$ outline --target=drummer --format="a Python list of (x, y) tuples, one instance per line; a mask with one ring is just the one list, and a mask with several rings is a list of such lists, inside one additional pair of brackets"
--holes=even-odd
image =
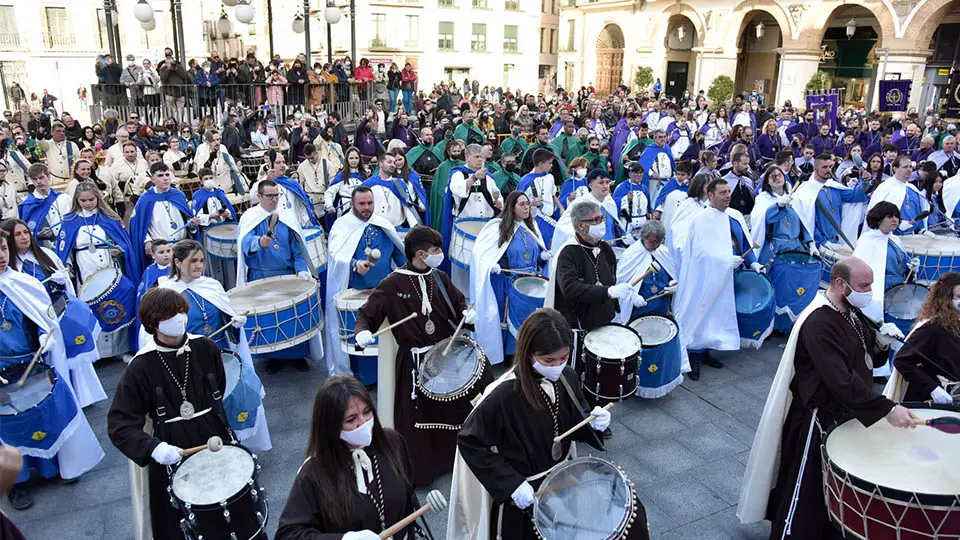
[(871, 195), (868, 205), (869, 210), (881, 201), (888, 201), (898, 207), (901, 215), (900, 222), (894, 234), (898, 235), (922, 233), (935, 238), (935, 233), (927, 230), (925, 219), (917, 219), (921, 213), (929, 210), (929, 203), (917, 187), (909, 181), (914, 172), (914, 166), (909, 155), (899, 155), (892, 161), (893, 177), (881, 182)]
[[(47, 410), (59, 417), (60, 433), (36, 431), (38, 427), (9, 416), (0, 416), (0, 432), (8, 443), (14, 440), (22, 443), (16, 446), (23, 456), (23, 467), (8, 495), (12, 507), (21, 511), (32, 506), (33, 500), (26, 486), (31, 476), (31, 468), (36, 469), (44, 479), (58, 476), (67, 481), (73, 480), (94, 467), (105, 456), (82, 411), (74, 391), (63, 394), (51, 394), (48, 399), (74, 401), (73, 405), (66, 403), (52, 404)], [(67, 360), (64, 355), (64, 345), (61, 333), (55, 330), (57, 322), (49, 313), (50, 297), (37, 279), (25, 273), (16, 271), (9, 266), (11, 255), (6, 231), (0, 231), (0, 309), (3, 323), (0, 327), (0, 368), (6, 368), (14, 356), (25, 363), (39, 348), (45, 352), (42, 361), (54, 369), (61, 383), (72, 389)], [(13, 380), (3, 389), (7, 393), (17, 392)], [(65, 433), (69, 424), (77, 423), (75, 431)], [(57, 453), (49, 452), (50, 448), (60, 448)], [(48, 437), (57, 439), (51, 445)], [(47, 429), (56, 424), (50, 422)]]
[[(521, 179), (516, 189), (521, 192), (525, 193), (529, 202), (527, 206), (542, 234), (546, 249), (549, 249), (555, 227), (563, 207), (559, 198), (556, 186), (561, 179), (552, 177), (551, 170), (557, 157), (552, 150), (545, 148), (538, 148), (533, 153), (533, 169)], [(506, 208), (511, 208), (508, 204)]]
[(212, 169), (202, 167), (198, 172), (201, 182), (202, 189), (194, 191), (190, 205), (191, 209), (199, 221), (199, 225), (204, 228), (209, 226), (227, 221), (237, 222), (237, 216), (234, 208), (223, 190), (216, 186)]
[(639, 294), (621, 299), (619, 312), (613, 321), (624, 324), (641, 315), (652, 313), (666, 314), (671, 312), (671, 296), (676, 292), (678, 271), (667, 247), (663, 244), (666, 232), (659, 220), (651, 220), (644, 223), (638, 234), (639, 240), (624, 251), (617, 265), (617, 283), (632, 283), (643, 275), (642, 281), (632, 288)]
[[(464, 296), (453, 284), (446, 273), (436, 270), (443, 258), (442, 240), (438, 232), (425, 226), (416, 226), (404, 238), (404, 251), (408, 262), (381, 280), (361, 309), (355, 327), (357, 344), (363, 348), (373, 341), (372, 335), (385, 321), (396, 322), (413, 313), (419, 313), (418, 317), (389, 331), (397, 345), (396, 357), (390, 357), (386, 347), (380, 347), (380, 362), (394, 362), (396, 380), (378, 380), (379, 403), (386, 422), (398, 430), (416, 451), (413, 455), (413, 466), (409, 474), (411, 482), (419, 486), (428, 485), (438, 476), (451, 470), (455, 449), (456, 429), (423, 429), (414, 427), (415, 403), (408, 398), (414, 391), (414, 381), (411, 377), (417, 365), (435, 343), (452, 336), (461, 317), (466, 325), (473, 325), (477, 312), (467, 308)], [(396, 401), (389, 409), (383, 392), (390, 392)]]
[(576, 199), (568, 207), (558, 222), (551, 243), (551, 249), (554, 254), (573, 237), (576, 230), (575, 222), (571, 220), (571, 210), (575, 202), (589, 201), (594, 203), (600, 207), (603, 218), (603, 235), (601, 239), (622, 246), (632, 244), (634, 240), (632, 236), (624, 234), (624, 230), (619, 219), (616, 204), (610, 194), (610, 176), (605, 170), (597, 168), (589, 172), (587, 176), (587, 184), (589, 191)]
[[(98, 188), (91, 182), (82, 182), (77, 186), (69, 213), (65, 215), (60, 238), (56, 246), (56, 253), (75, 280), (75, 290), (82, 291), (85, 283), (98, 271), (115, 268), (120, 275), (114, 290), (120, 310), (93, 310), (99, 322), (101, 331), (97, 340), (97, 348), (102, 358), (121, 356), (127, 363), (133, 357), (129, 353), (136, 349), (136, 336), (132, 330), (135, 317), (136, 284), (140, 279), (140, 275), (134, 271), (133, 253), (140, 248), (134, 249), (118, 215), (106, 205)], [(108, 292), (105, 288), (100, 294)]]
[[(479, 233), (475, 242), (470, 264), (471, 272), (471, 298), (475, 301), (478, 313), (486, 314), (477, 323), (477, 339), (493, 365), (497, 364), (515, 353), (515, 340), (513, 331), (500, 323), (507, 320), (506, 301), (513, 280), (519, 274), (544, 275), (551, 253), (547, 250), (540, 226), (533, 216), (533, 209), (528, 191), (515, 190), (507, 196), (502, 217), (490, 220)], [(551, 152), (544, 150), (547, 160), (537, 164), (549, 166), (554, 158)]]
[(327, 215), (326, 225), (328, 230), (332, 227), (334, 221), (350, 211), (350, 198), (354, 188), (362, 184), (366, 178), (366, 174), (361, 166), (361, 156), (359, 150), (355, 147), (349, 147), (345, 152), (345, 157), (341, 170), (336, 174), (324, 193), (324, 208)]
[(237, 355), (242, 365), (240, 383), (250, 392), (238, 393), (237, 410), (232, 410), (226, 396), (224, 402), (230, 426), (244, 445), (253, 451), (267, 451), (272, 447), (267, 420), (261, 400), (263, 394), (262, 383), (256, 373), (249, 349), (244, 325), (247, 316), (236, 313), (220, 281), (204, 276), (205, 260), (202, 244), (190, 239), (178, 242), (172, 249), (172, 266), (169, 278), (160, 278), (159, 287), (173, 290), (182, 294), (190, 305), (187, 322), (187, 332), (192, 335), (210, 337), (220, 349), (230, 351)]
[[(330, 374), (359, 373), (361, 382), (368, 385), (376, 382), (376, 358), (353, 356), (348, 359), (340, 347), (339, 334), (339, 318), (336, 307), (335, 297), (347, 288), (359, 290), (373, 289), (387, 277), (395, 267), (400, 267), (407, 263), (403, 250), (403, 244), (392, 224), (381, 216), (374, 214), (374, 195), (370, 188), (360, 185), (352, 191), (351, 212), (336, 221), (330, 233), (328, 248), (327, 284), (325, 300), (325, 350)], [(371, 256), (378, 250), (381, 257)]]
[(186, 237), (190, 234), (195, 234), (197, 225), (201, 222), (194, 215), (188, 204), (184, 193), (171, 187), (173, 175), (168, 166), (162, 163), (156, 163), (150, 167), (152, 186), (140, 196), (130, 217), (130, 239), (134, 248), (131, 259), (134, 265), (130, 272), (137, 277), (148, 264), (145, 256), (151, 252), (150, 244), (153, 238), (163, 238), (171, 242), (175, 242)]
[[(468, 509), (455, 504), (450, 507), (450, 530), (465, 537), (461, 524), (472, 530), (490, 530), (487, 538), (536, 539), (537, 535), (527, 514), (535, 500), (535, 491), (544, 477), (565, 458), (553, 459), (552, 448), (554, 437), (565, 432), (587, 416), (586, 407), (577, 373), (568, 364), (573, 348), (573, 334), (563, 315), (553, 309), (539, 309), (526, 319), (518, 334), (516, 361), (511, 369), (487, 388), (482, 399), (467, 419), (457, 438), (459, 454), (457, 480), (450, 490), (458, 494), (481, 489), (494, 499), (486, 516), (480, 503)], [(612, 419), (609, 411), (596, 407), (588, 413), (597, 417), (563, 441), (560, 456), (567, 456), (574, 441), (581, 441), (603, 450), (597, 435), (608, 427)], [(465, 462), (481, 486), (467, 480), (459, 471)], [(465, 521), (461, 516), (464, 509), (471, 518)]]
[(316, 211), (322, 210), (324, 206), (324, 193), (327, 187), (332, 181), (339, 167), (339, 160), (334, 163), (321, 155), (313, 143), (306, 143), (303, 148), (306, 159), (297, 166), (297, 176), (305, 191), (308, 195)]
[[(114, 445), (135, 465), (147, 468), (145, 482), (132, 484), (135, 528), (144, 526), (144, 518), (151, 520), (153, 539), (182, 537), (179, 524), (184, 515), (171, 505), (167, 487), (169, 483), (168, 468), (180, 462), (182, 449), (204, 445), (211, 436), (220, 436), (225, 444), (233, 439), (220, 398), (226, 389), (224, 367), (217, 344), (205, 337), (187, 335), (186, 327), (190, 305), (183, 295), (169, 289), (153, 288), (143, 296), (138, 314), (143, 328), (150, 336), (122, 374), (107, 419), (108, 434)], [(148, 507), (149, 515), (138, 515), (135, 509)], [(144, 430), (147, 419), (152, 427), (152, 433)], [(142, 471), (136, 468), (134, 476)]]
[[(895, 204), (885, 201), (880, 201), (867, 214), (866, 227), (861, 235), (853, 254), (866, 262), (873, 269), (874, 285), (870, 304), (863, 309), (864, 313), (874, 321), (881, 321), (883, 317), (884, 292), (890, 288), (905, 282), (908, 275), (915, 274), (919, 268), (920, 262), (918, 258), (911, 258), (904, 250), (900, 238), (893, 234), (900, 224), (900, 211)], [(888, 371), (881, 376), (889, 375)]]
[[(884, 418), (893, 426), (912, 429), (914, 417), (909, 410), (880, 395), (873, 387), (870, 370), (865, 358), (876, 366), (886, 361), (887, 348), (893, 339), (890, 326), (885, 325), (875, 332), (859, 311), (869, 303), (874, 279), (870, 265), (855, 257), (847, 257), (833, 266), (827, 291), (819, 294), (800, 316), (790, 335), (753, 444), (741, 490), (738, 516), (743, 524), (768, 519), (772, 522), (770, 539), (838, 539), (842, 536), (829, 522), (824, 499), (820, 445), (822, 431), (836, 422), (854, 418), (867, 427)], [(790, 534), (783, 534), (784, 528), (790, 528)]]
[(779, 167), (774, 165), (766, 168), (761, 180), (761, 192), (757, 195), (751, 215), (751, 232), (754, 243), (760, 245), (756, 250), (761, 265), (766, 265), (772, 261), (776, 255), (788, 251), (806, 251), (812, 256), (819, 256), (819, 252), (811, 232), (807, 230), (796, 211), (791, 206), (792, 198), (784, 173)]
[(63, 217), (69, 210), (70, 202), (66, 196), (51, 187), (51, 176), (48, 167), (41, 163), (34, 163), (29, 167), (27, 174), (34, 189), (18, 206), (19, 218), (28, 223), (32, 232), (38, 239), (44, 247), (53, 247), (56, 238), (59, 233)]
[(139, 298), (149, 289), (155, 286), (159, 278), (170, 275), (170, 265), (173, 249), (173, 244), (164, 239), (156, 239), (151, 245), (151, 256), (154, 262), (147, 266), (144, 271), (137, 290), (137, 298), (139, 304)]
[(426, 210), (424, 198), (425, 193), (417, 180), (416, 184), (407, 179), (398, 178), (397, 160), (403, 158), (403, 153), (395, 149), (384, 153), (379, 158), (379, 168), (377, 173), (364, 181), (362, 185), (371, 189), (374, 195), (374, 210), (375, 214), (383, 217), (395, 227), (402, 227), (409, 228), (422, 222), (422, 214)]
[(283, 154), (271, 148), (265, 155), (268, 167), (266, 179), (257, 181), (251, 189), (251, 203), (256, 203), (259, 196), (259, 185), (267, 180), (271, 180), (279, 190), (279, 207), (292, 213), (301, 227), (320, 226), (316, 215), (312, 201), (298, 181), (287, 176), (287, 166)]
[[(335, 538), (343, 540), (379, 540), (378, 531), (382, 531), (414, 511), (418, 506), (411, 482), (411, 455), (402, 436), (395, 431), (382, 426), (370, 395), (361, 383), (350, 376), (340, 375), (326, 378), (315, 397), (306, 459), (300, 467), (280, 517), (275, 540), (297, 540), (307, 538)], [(413, 540), (417, 524), (392, 536), (397, 540)]]
[[(956, 395), (960, 389), (960, 364), (956, 352), (960, 346), (960, 281), (960, 273), (948, 272), (941, 275), (932, 288), (924, 303), (916, 325), (907, 338), (906, 342), (897, 354), (894, 361), (896, 370), (907, 384), (902, 401), (926, 401), (931, 399), (938, 404), (952, 404), (957, 400)], [(952, 387), (952, 394), (946, 388)]]

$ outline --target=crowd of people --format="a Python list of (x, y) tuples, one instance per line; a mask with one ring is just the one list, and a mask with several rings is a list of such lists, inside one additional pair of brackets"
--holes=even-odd
[[(542, 479), (570, 454), (571, 438), (553, 452), (554, 439), (587, 417), (572, 438), (601, 449), (613, 433), (605, 403), (635, 396), (654, 400), (724, 364), (718, 352), (761, 347), (773, 331), (790, 336), (781, 364), (793, 401), (774, 422), (783, 457), (777, 481), (753, 485), (749, 520), (771, 519), (774, 539), (792, 519), (792, 538), (831, 538), (817, 467), (798, 465), (821, 455), (800, 446), (811, 420), (826, 426), (845, 418), (912, 428), (915, 417), (895, 396), (876, 392), (873, 377), (904, 377), (914, 398), (954, 405), (960, 365), (946, 344), (957, 339), (960, 284), (952, 266), (928, 268), (912, 245), (921, 240), (952, 250), (960, 208), (960, 160), (955, 127), (931, 115), (896, 118), (849, 109), (830, 119), (787, 103), (775, 108), (756, 93), (713, 105), (702, 93), (674, 98), (621, 90), (602, 98), (588, 88), (546, 96), (453, 82), (417, 92), (411, 69), (341, 62), (306, 73), (304, 65), (221, 59), (216, 52), (171, 85), (196, 84), (198, 105), (223, 112), (184, 126), (174, 116), (150, 119), (135, 112), (83, 128), (68, 112), (6, 111), (0, 138), (0, 297), (0, 354), (13, 377), (30, 370), (22, 359), (40, 350), (62, 383), (61, 433), (38, 445), (31, 425), (0, 433), (24, 455), (22, 473), (8, 495), (15, 509), (33, 504), (25, 483), (32, 473), (71, 480), (94, 467), (104, 454), (84, 418), (83, 407), (106, 398), (93, 363), (113, 356), (128, 362), (107, 417), (110, 439), (131, 462), (138, 538), (176, 538), (194, 526), (165, 487), (187, 450), (215, 436), (260, 451), (272, 447), (262, 397), (271, 385), (256, 373), (321, 366), (330, 375), (316, 395), (308, 451), (279, 520), (278, 539), (340, 533), (345, 540), (369, 540), (419, 506), (411, 489), (454, 470), (447, 538), (537, 538), (526, 515)], [(189, 106), (188, 97), (163, 88), (180, 68), (169, 54), (155, 74), (148, 60), (122, 68), (107, 56), (97, 69), (103, 84), (128, 85), (109, 99)], [(322, 108), (337, 93), (316, 96), (306, 85), (332, 69), (369, 85), (374, 99), (354, 126)], [(917, 316), (930, 322), (898, 348), (910, 328), (889, 319), (884, 291), (919, 280), (934, 285)], [(452, 364), (453, 357), (477, 374), (471, 384), (437, 399), (422, 379)], [(271, 330), (253, 313), (283, 294), (300, 297), (317, 300)], [(225, 355), (240, 366), (243, 391), (226, 394)], [(648, 322), (671, 328), (673, 337), (649, 348)], [(815, 265), (813, 280), (793, 274), (787, 255)], [(770, 310), (743, 308), (758, 281), (772, 292), (753, 298)], [(264, 94), (218, 82), (242, 75), (244, 84), (263, 84)], [(282, 120), (271, 107), (290, 103), (304, 108)], [(620, 379), (599, 371), (616, 358)], [(511, 367), (494, 382), (496, 364)], [(413, 524), (397, 537), (415, 537)]]

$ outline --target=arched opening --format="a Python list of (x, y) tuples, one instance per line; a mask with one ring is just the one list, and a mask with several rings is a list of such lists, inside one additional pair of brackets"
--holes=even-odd
[(694, 48), (698, 46), (698, 39), (696, 27), (690, 19), (683, 15), (674, 15), (669, 19), (664, 44), (666, 51), (666, 73), (663, 90), (668, 97), (681, 98), (684, 91), (689, 89), (693, 82), (693, 69), (695, 58)]
[(782, 45), (782, 34), (781, 29), (775, 18), (765, 11), (753, 11), (745, 15), (738, 41), (738, 55), (735, 87), (736, 93), (750, 93), (756, 89), (764, 104), (775, 104), (779, 97), (775, 95), (779, 76), (779, 55), (777, 51)]
[[(929, 46), (933, 53), (928, 60), (925, 68), (918, 110), (922, 113), (930, 108), (934, 111), (939, 111), (941, 115), (954, 118), (958, 109), (954, 106), (948, 115), (946, 110), (951, 104), (948, 98), (950, 85), (956, 88), (960, 79), (960, 75), (951, 76), (951, 71), (954, 66), (960, 66), (960, 1), (956, 1), (946, 8), (946, 12), (936, 19), (941, 22), (933, 32)], [(952, 103), (956, 105), (957, 101), (955, 98)]]
[(621, 28), (616, 24), (608, 24), (600, 33), (596, 46), (597, 59), (596, 84), (596, 90), (599, 95), (608, 95), (613, 93), (622, 82), (622, 78), (625, 41)]
[[(830, 87), (842, 89), (841, 100), (846, 105), (865, 107), (869, 101), (874, 79), (878, 76), (878, 66), (875, 50), (881, 39), (881, 25), (872, 12), (861, 6), (849, 4), (837, 8), (828, 19), (821, 42), (820, 70), (824, 71), (830, 79)], [(887, 78), (894, 78), (899, 74), (887, 74)]]

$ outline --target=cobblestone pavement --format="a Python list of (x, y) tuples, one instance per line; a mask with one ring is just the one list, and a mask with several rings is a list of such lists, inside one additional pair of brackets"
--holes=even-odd
[[(760, 351), (750, 350), (715, 355), (727, 362), (724, 370), (704, 367), (701, 381), (687, 381), (668, 396), (657, 400), (630, 399), (613, 407), (613, 438), (607, 444), (607, 453), (591, 452), (619, 464), (636, 486), (640, 500), (646, 507), (653, 535), (658, 540), (760, 540), (770, 535), (766, 524), (740, 525), (735, 515), (740, 483), (758, 420), (785, 341), (781, 338), (771, 338)], [(30, 539), (129, 540), (132, 536), (127, 460), (111, 445), (105, 431), (109, 401), (89, 406), (85, 411), (107, 455), (100, 464), (72, 485), (33, 480), (35, 505), (24, 512), (13, 511), (4, 497), (0, 506)], [(317, 365), (307, 374), (289, 368), (271, 376), (260, 370), (267, 393), (265, 402), (274, 448), (262, 454), (261, 484), (267, 489), (270, 510), (269, 535), (274, 535), (278, 517), (304, 453), (314, 393), (324, 377), (324, 370)], [(120, 361), (98, 362), (97, 369), (110, 399), (124, 366)], [(430, 525), (438, 540), (444, 537), (446, 514), (430, 516)], [(448, 494), (450, 478), (447, 474), (419, 493), (422, 499), (434, 487)]]

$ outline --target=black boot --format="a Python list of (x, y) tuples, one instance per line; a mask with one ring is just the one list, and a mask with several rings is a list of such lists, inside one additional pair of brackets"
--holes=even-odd
[(697, 353), (688, 353), (689, 363), (690, 361), (691, 371), (687, 375), (691, 380), (698, 381), (700, 378), (700, 371), (701, 355)]
[(33, 498), (25, 487), (21, 485), (17, 485), (12, 488), (8, 494), (8, 498), (12, 507), (16, 510), (24, 510), (33, 506)]
[(724, 364), (720, 360), (713, 358), (710, 354), (708, 350), (703, 353), (702, 360), (703, 364), (715, 368), (719, 369), (724, 367)]

